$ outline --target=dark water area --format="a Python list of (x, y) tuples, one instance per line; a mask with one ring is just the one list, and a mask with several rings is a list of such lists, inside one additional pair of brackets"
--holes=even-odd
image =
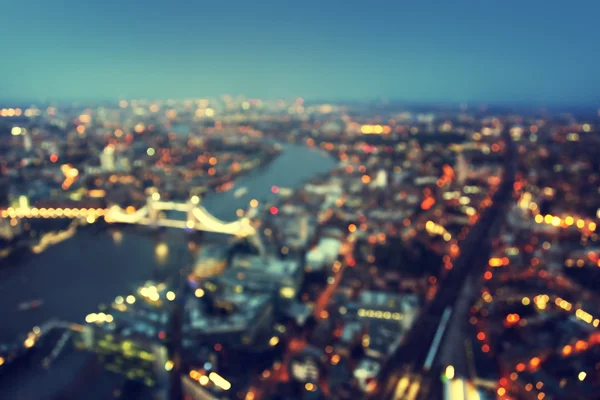
[[(80, 323), (88, 313), (97, 311), (98, 304), (111, 302), (116, 296), (129, 294), (135, 285), (149, 279), (160, 280), (189, 263), (188, 248), (190, 234), (182, 230), (171, 229), (153, 233), (146, 228), (131, 226), (106, 228), (94, 225), (78, 230), (74, 237), (47, 249), (42, 254), (34, 254), (0, 265), (0, 343), (13, 341), (19, 334), (23, 334), (53, 318)], [(295, 189), (314, 175), (325, 173), (335, 166), (335, 160), (323, 152), (296, 145), (285, 144), (280, 156), (267, 165), (236, 181), (234, 188), (228, 192), (207, 194), (201, 202), (214, 216), (226, 221), (234, 221), (237, 208), (246, 208), (250, 200), (255, 198), (261, 201), (272, 199), (271, 186), (276, 185)], [(26, 311), (19, 311), (19, 304), (40, 298), (44, 303), (39, 308)], [(247, 195), (235, 199), (234, 191), (242, 186), (248, 189)]]

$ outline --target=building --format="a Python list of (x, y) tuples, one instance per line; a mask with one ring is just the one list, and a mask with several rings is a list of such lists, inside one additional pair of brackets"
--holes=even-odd
[(133, 334), (129, 331), (115, 331), (105, 324), (90, 324), (85, 326), (82, 332), (75, 341), (77, 347), (91, 351), (97, 354), (106, 370), (123, 376), (132, 381), (138, 382), (150, 387), (163, 387), (169, 382), (165, 367), (168, 361), (167, 350), (159, 341), (147, 339)]
[(273, 257), (263, 257), (252, 255), (237, 255), (232, 258), (230, 266), (218, 279), (221, 284), (226, 287), (232, 288), (236, 291), (244, 290), (253, 293), (272, 293), (276, 296), (283, 299), (294, 299), (302, 283), (304, 272), (299, 260), (289, 259), (283, 260)]
[(273, 313), (272, 296), (268, 294), (248, 296), (242, 293), (218, 295), (207, 301), (209, 305), (201, 302), (196, 299), (189, 299), (185, 305), (186, 317), (183, 328), (183, 335), (187, 338), (193, 338), (204, 343), (211, 343), (236, 347), (242, 347), (259, 344), (261, 338), (270, 333), (273, 320)]
[(397, 321), (407, 330), (411, 327), (419, 310), (419, 301), (417, 296), (412, 294), (399, 295), (382, 292), (368, 291), (362, 291), (355, 305), (359, 319), (364, 320), (372, 319), (389, 320)]
[(306, 268), (307, 272), (320, 270), (327, 266), (331, 265), (337, 258), (339, 254), (342, 243), (340, 240), (333, 238), (328, 238), (321, 238), (316, 247), (310, 250), (306, 255)]
[(108, 145), (104, 149), (100, 156), (100, 161), (101, 167), (103, 171), (110, 172), (115, 171), (116, 168), (115, 163), (115, 151), (114, 146)]

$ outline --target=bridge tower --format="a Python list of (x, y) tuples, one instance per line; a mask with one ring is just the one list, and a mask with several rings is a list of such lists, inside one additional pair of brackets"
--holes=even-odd
[(189, 199), (186, 204), (187, 205), (186, 218), (186, 225), (189, 227), (196, 227), (198, 222), (193, 212), (196, 207), (200, 202), (201, 200), (199, 196), (198, 195), (194, 195), (189, 198)]
[(159, 211), (155, 206), (155, 202), (159, 201), (160, 199), (160, 195), (158, 192), (154, 192), (151, 196), (148, 196), (147, 200), (148, 218), (150, 222), (151, 222), (153, 227), (158, 227), (159, 219)]

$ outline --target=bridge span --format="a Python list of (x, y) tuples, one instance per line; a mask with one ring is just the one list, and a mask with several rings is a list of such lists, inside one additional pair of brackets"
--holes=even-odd
[[(166, 227), (196, 231), (202, 231), (218, 233), (249, 239), (262, 252), (263, 248), (260, 236), (252, 222), (257, 212), (256, 207), (250, 207), (244, 216), (235, 221), (229, 222), (222, 221), (214, 216), (204, 207), (200, 203), (199, 196), (193, 196), (186, 202), (161, 201), (159, 193), (155, 192), (147, 198), (146, 205), (138, 209), (131, 206), (125, 208), (115, 205), (108, 208), (42, 208), (28, 207), (10, 208), (0, 211), (0, 218), (15, 221), (19, 219), (36, 218), (65, 218), (82, 219), (91, 224), (103, 218), (107, 223), (119, 223), (141, 225), (157, 228)], [(163, 211), (171, 211), (186, 213), (186, 220), (170, 218)]]

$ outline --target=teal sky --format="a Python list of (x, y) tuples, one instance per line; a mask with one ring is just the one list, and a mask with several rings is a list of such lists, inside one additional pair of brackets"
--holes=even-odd
[(244, 1), (70, 0), (11, 0), (0, 5), (0, 99), (4, 101), (54, 99), (174, 98), (215, 96), (223, 93), (275, 98), (301, 96), (308, 99), (369, 99), (382, 97), (419, 101), (524, 102), (599, 105), (600, 101), (600, 31), (597, 27), (600, 1), (580, 0), (570, 2), (532, 0), (344, 1)]

